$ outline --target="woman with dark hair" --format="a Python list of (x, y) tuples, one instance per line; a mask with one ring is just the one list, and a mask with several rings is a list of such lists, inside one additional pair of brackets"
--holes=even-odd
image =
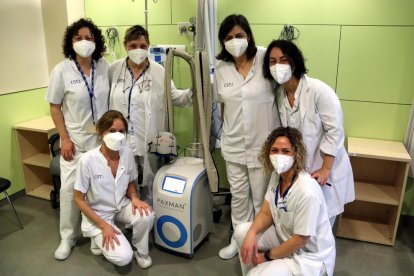
[(274, 171), (261, 209), (253, 222), (242, 223), (235, 229), (235, 236), (240, 253), (240, 259), (243, 275), (278, 275), (282, 276), (295, 275), (317, 276), (322, 275), (333, 275), (335, 260), (335, 242), (329, 222), (326, 204), (321, 188), (315, 179), (305, 171), (306, 149), (301, 134), (297, 129), (289, 127), (281, 127), (274, 130), (268, 137), (261, 150), (260, 159), (264, 165), (265, 171), (269, 172)]
[[(101, 145), (85, 153), (78, 162), (74, 195), (74, 200), (82, 213), (82, 232), (85, 237), (90, 237), (100, 249), (106, 259), (119, 266), (124, 266), (131, 262), (133, 254), (141, 268), (151, 267), (152, 261), (149, 255), (148, 244), (149, 233), (153, 225), (154, 215), (148, 204), (143, 201), (139, 200), (136, 188), (137, 170), (132, 153), (128, 147), (124, 147), (126, 132), (128, 124), (122, 113), (111, 109), (103, 115), (96, 124), (98, 136), (102, 141)], [(132, 243), (136, 249), (134, 253), (128, 241), (116, 225), (115, 221), (123, 223), (132, 227)]]
[[(108, 110), (109, 83), (108, 72), (109, 65), (102, 57), (105, 50), (104, 38), (95, 24), (90, 19), (81, 19), (67, 27), (63, 41), (63, 52), (65, 59), (54, 67), (50, 75), (46, 99), (50, 104), (50, 113), (61, 139), (61, 157), (60, 161), (61, 175), (60, 204), (60, 228), (61, 242), (55, 253), (55, 259), (64, 260), (70, 255), (71, 249), (76, 243), (75, 237), (80, 223), (80, 212), (73, 200), (73, 189), (77, 162), (83, 153), (97, 146), (95, 124), (104, 112)], [(95, 245), (91, 244), (92, 251)]]
[[(221, 47), (221, 51), (216, 58), (220, 60), (215, 67), (216, 100), (221, 104), (221, 108), (223, 124), (221, 142), (222, 155), (226, 162), (227, 177), (230, 187), (231, 197), (231, 213), (232, 225), (234, 229), (238, 224), (251, 221), (260, 209), (269, 179), (267, 175), (263, 174), (262, 166), (258, 160), (258, 155), (262, 144), (269, 132), (280, 125), (275, 98), (270, 81), (265, 79), (262, 72), (263, 57), (265, 51), (256, 47), (253, 35), (247, 19), (242, 15), (232, 14), (223, 20), (220, 27), (218, 36)], [(229, 245), (219, 251), (219, 256), (223, 259), (229, 259), (237, 255), (237, 247), (233, 237)]]
[(284, 40), (276, 40), (271, 42), (267, 49), (263, 66), (263, 70), (266, 78), (277, 81), (277, 100), (281, 121), (283, 126), (295, 127), (301, 131), (308, 153), (306, 164), (306, 169), (318, 182), (322, 187), (328, 208), (328, 213), (332, 227), (336, 216), (344, 211), (344, 205), (355, 199), (353, 174), (348, 155), (344, 147), (343, 115), (338, 97), (330, 87), (321, 81), (304, 75), (307, 71), (302, 53), (294, 43)]
[[(120, 111), (128, 121), (129, 127), (128, 131), (127, 144), (133, 152), (140, 175), (142, 172), (142, 183), (138, 183), (141, 189), (141, 199), (145, 199), (152, 207), (153, 203), (152, 193), (153, 179), (160, 165), (158, 157), (152, 154), (148, 154), (148, 150), (147, 145), (157, 136), (159, 132), (165, 131), (165, 109), (164, 70), (163, 66), (152, 60), (148, 59), (150, 42), (148, 31), (138, 24), (127, 29), (124, 38), (124, 46), (128, 56), (111, 64), (109, 71), (111, 82), (111, 89), (109, 103), (109, 108)], [(181, 107), (186, 107), (191, 106), (192, 100), (192, 89), (179, 90), (171, 83), (172, 91), (171, 90), (173, 105)]]

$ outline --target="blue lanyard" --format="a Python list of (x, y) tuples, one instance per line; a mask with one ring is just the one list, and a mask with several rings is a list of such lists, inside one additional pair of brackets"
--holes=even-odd
[(132, 83), (130, 89), (128, 97), (128, 112), (127, 119), (129, 122), (130, 118), (131, 101), (132, 91), (135, 84), (145, 73), (149, 66), (149, 62), (146, 66), (142, 72), (141, 72), (136, 80), (134, 80), (134, 75), (129, 65), (127, 59), (126, 61), (126, 67), (129, 72), (131, 76)]
[(75, 65), (76, 63), (77, 68), (81, 75), (87, 88), (90, 100), (90, 104), (92, 115), (93, 124), (95, 125), (95, 120), (93, 104), (94, 90), (94, 81), (95, 65), (93, 60), (92, 63), (92, 67), (91, 82), (91, 86), (89, 86), (89, 84), (85, 75), (81, 67), (77, 61), (75, 60), (74, 59)]
[[(278, 197), (280, 190), (280, 185), (282, 181), (282, 177), (280, 175), (279, 179), (275, 194), (275, 205), (277, 209), (278, 207)], [(296, 179), (297, 175), (295, 175), (297, 174), (293, 175), (292, 180), (289, 186), (285, 191), (281, 197), (283, 199), (288, 193), (293, 184)], [(287, 211), (287, 210), (286, 206), (283, 206), (282, 208), (286, 213)]]

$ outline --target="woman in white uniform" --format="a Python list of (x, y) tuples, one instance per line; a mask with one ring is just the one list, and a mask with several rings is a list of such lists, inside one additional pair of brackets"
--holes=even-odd
[(308, 276), (333, 275), (335, 260), (335, 242), (330, 225), (326, 205), (322, 191), (316, 180), (305, 170), (306, 149), (299, 130), (288, 127), (280, 127), (271, 133), (263, 146), (261, 157), (266, 171), (274, 170), (261, 210), (252, 223), (250, 222), (241, 224), (236, 228), (235, 235), (240, 252), (240, 258), (243, 275), (279, 276), (296, 275)]
[[(159, 131), (165, 131), (165, 116), (166, 112), (164, 84), (164, 69), (160, 64), (148, 59), (148, 49), (150, 44), (148, 32), (141, 25), (135, 25), (126, 30), (124, 41), (124, 46), (128, 56), (113, 63), (110, 67), (111, 93), (110, 93), (109, 108), (120, 111), (128, 121), (129, 126), (127, 140), (127, 145), (132, 149), (139, 171), (142, 171), (142, 183), (139, 183), (141, 188), (141, 199), (145, 199), (152, 207), (152, 186), (154, 177), (159, 167), (159, 158), (152, 154), (148, 154), (148, 144), (157, 136)], [(191, 106), (192, 100), (192, 92), (190, 89), (184, 90), (177, 90), (172, 83), (172, 98), (174, 106), (187, 107)]]
[[(61, 242), (54, 255), (57, 260), (64, 260), (69, 256), (72, 248), (76, 243), (75, 238), (79, 231), (80, 217), (80, 212), (73, 200), (73, 192), (77, 162), (83, 153), (97, 146), (95, 124), (102, 114), (108, 110), (109, 83), (108, 72), (109, 65), (102, 57), (105, 50), (104, 39), (101, 32), (90, 19), (81, 19), (66, 28), (63, 43), (63, 53), (66, 58), (52, 70), (49, 80), (49, 85), (45, 99), (50, 103), (50, 113), (61, 139), (61, 152), (60, 167), (61, 171), (60, 208), (60, 230)], [(95, 246), (91, 244), (91, 251)]]
[[(221, 103), (223, 125), (221, 141), (221, 151), (226, 164), (227, 175), (231, 194), (231, 215), (233, 230), (239, 224), (252, 220), (260, 209), (269, 180), (269, 176), (263, 174), (262, 166), (258, 159), (260, 149), (268, 134), (280, 124), (275, 98), (270, 81), (265, 79), (262, 72), (262, 67), (265, 50), (256, 47), (253, 35), (247, 19), (242, 15), (233, 14), (225, 18), (221, 24), (218, 35), (222, 50), (216, 58), (220, 60), (215, 67), (216, 101)], [(229, 259), (237, 255), (237, 247), (232, 237), (230, 244), (219, 251), (219, 256), (223, 259)]]
[[(110, 110), (104, 114), (96, 124), (98, 135), (104, 141), (101, 145), (84, 154), (78, 163), (76, 182), (75, 186), (74, 199), (82, 213), (82, 232), (85, 237), (90, 237), (101, 250), (106, 259), (119, 266), (124, 266), (131, 262), (132, 256), (134, 255), (140, 267), (145, 268), (151, 266), (152, 261), (148, 253), (148, 243), (149, 233), (153, 225), (154, 215), (148, 204), (138, 198), (136, 187), (137, 170), (132, 153), (129, 148), (125, 147), (125, 135), (128, 125), (122, 114), (118, 111)], [(116, 225), (115, 221), (132, 226), (132, 243), (137, 251), (133, 251), (128, 241)]]
[(277, 94), (277, 101), (282, 125), (294, 127), (300, 130), (307, 148), (308, 156), (306, 163), (306, 171), (310, 173), (312, 177), (316, 179), (322, 188), (328, 208), (328, 214), (333, 227), (336, 216), (344, 211), (344, 205), (355, 199), (353, 174), (348, 155), (344, 147), (343, 115), (338, 97), (328, 85), (319, 80), (311, 78), (305, 75), (307, 71), (302, 53), (294, 43), (284, 40), (274, 40), (268, 47), (264, 61), (263, 70), (266, 78), (273, 79), (278, 83)]

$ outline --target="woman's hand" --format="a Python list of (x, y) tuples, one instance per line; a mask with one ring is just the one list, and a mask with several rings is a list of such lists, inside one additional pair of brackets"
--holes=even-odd
[(318, 170), (311, 172), (312, 179), (313, 177), (321, 186), (326, 185), (330, 175), (330, 171), (332, 170), (323, 167)]
[(264, 257), (264, 253), (260, 253), (256, 256), (255, 254), (253, 257), (253, 265), (255, 266), (262, 263), (267, 261)]
[(134, 198), (131, 200), (132, 206), (132, 211), (135, 216), (136, 210), (137, 209), (138, 209), (140, 216), (143, 217), (144, 213), (148, 216), (152, 211), (150, 206), (145, 202), (138, 199), (138, 198)]
[(120, 243), (117, 237), (120, 233), (120, 232), (116, 230), (113, 226), (107, 223), (102, 227), (102, 232), (103, 238), (102, 243), (102, 247), (109, 251), (109, 246), (111, 246), (112, 250), (115, 250), (115, 246), (114, 241), (119, 247)]
[(73, 160), (73, 156), (75, 152), (74, 144), (73, 143), (69, 137), (65, 137), (67, 138), (61, 138), (61, 154), (65, 161), (71, 161)]
[[(243, 242), (240, 253), (242, 258), (242, 262), (247, 265), (254, 263), (254, 259), (258, 257), (258, 246), (256, 238), (256, 234), (254, 232), (249, 230)], [(252, 254), (253, 256), (253, 263), (252, 260)]]

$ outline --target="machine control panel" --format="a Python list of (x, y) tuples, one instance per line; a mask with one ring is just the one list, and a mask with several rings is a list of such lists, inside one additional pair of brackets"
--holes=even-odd
[(177, 194), (183, 194), (186, 184), (186, 179), (174, 176), (168, 176), (168, 175), (164, 177), (164, 178), (162, 186), (162, 190), (172, 193)]

